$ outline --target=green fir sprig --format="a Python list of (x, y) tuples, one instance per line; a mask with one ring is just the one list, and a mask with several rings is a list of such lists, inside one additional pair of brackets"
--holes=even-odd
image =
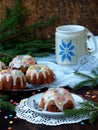
[[(28, 54), (35, 57), (45, 56), (49, 55), (50, 53), (54, 53), (55, 48), (54, 45), (54, 39), (52, 38), (48, 40), (42, 38), (42, 36), (40, 39), (37, 33), (39, 31), (44, 28), (51, 26), (56, 21), (56, 17), (54, 16), (53, 16), (50, 18), (45, 19), (41, 20), (39, 20), (35, 23), (30, 25), (25, 25), (26, 17), (27, 19), (29, 11), (23, 7), (23, 2), (22, 4), (21, 0), (14, 0), (14, 4), (12, 8), (10, 9), (7, 7), (5, 11), (5, 17), (2, 18), (0, 22), (0, 57), (1, 61), (3, 61), (7, 64), (12, 60), (10, 56), (15, 57), (16, 55), (27, 54)], [(9, 54), (7, 56), (7, 58), (5, 54)]]
[(8, 95), (0, 95), (0, 109), (4, 109), (2, 108), (7, 109), (14, 112), (15, 108), (15, 107), (16, 106), (11, 103), (7, 101), (9, 97)]
[(97, 103), (90, 101), (85, 100), (84, 102), (80, 103), (80, 108), (74, 109), (68, 109), (64, 110), (64, 114), (67, 116), (76, 117), (74, 116), (79, 116), (84, 115), (82, 116), (87, 116), (88, 119), (91, 124), (98, 118), (98, 103)]
[(79, 72), (78, 71), (74, 72), (74, 74), (82, 78), (83, 78), (85, 79), (74, 86), (74, 90), (78, 90), (82, 88), (84, 88), (88, 86), (90, 89), (95, 88), (98, 84), (98, 68), (95, 69), (91, 71), (91, 75), (86, 74)]

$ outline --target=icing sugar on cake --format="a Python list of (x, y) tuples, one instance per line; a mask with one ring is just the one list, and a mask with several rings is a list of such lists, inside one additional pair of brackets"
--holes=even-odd
[(22, 71), (16, 70), (12, 70), (6, 69), (8, 70), (4, 70), (0, 71), (0, 89), (20, 89), (25, 87), (26, 81), (25, 77)]
[(25, 73), (30, 66), (35, 64), (36, 62), (34, 58), (32, 56), (28, 55), (19, 55), (17, 56), (9, 63), (9, 67), (12, 69), (19, 69), (23, 71)]
[(49, 68), (50, 67), (43, 65), (40, 64), (40, 65), (31, 66), (27, 71), (27, 73), (31, 72), (31, 79), (33, 79), (33, 76), (36, 72), (36, 77), (39, 78), (40, 71), (43, 75), (45, 79), (46, 77), (46, 73), (45, 75), (46, 71), (49, 75), (49, 70), (48, 72)]
[[(42, 106), (44, 110), (47, 110), (47, 107), (51, 106), (50, 107), (51, 110), (54, 104), (58, 109), (58, 111), (63, 111), (64, 109), (64, 105), (66, 105), (67, 104), (66, 108), (69, 108), (70, 109), (74, 107), (74, 100), (70, 92), (67, 90), (63, 88), (50, 88), (43, 94), (42, 99), (40, 103), (40, 106)], [(69, 101), (71, 102), (71, 106), (70, 107), (68, 101), (69, 103)], [(54, 103), (51, 102), (52, 100), (53, 102)], [(44, 103), (44, 108), (43, 106)]]
[(35, 62), (34, 58), (29, 55), (19, 55), (15, 57), (12, 61), (13, 62), (10, 62), (9, 66), (16, 67), (16, 68), (20, 68), (22, 66), (26, 67), (27, 66), (31, 66), (29, 65), (35, 64)]
[(45, 65), (37, 64), (35, 65), (30, 67), (26, 72), (26, 78), (28, 82), (29, 83), (34, 84), (38, 84), (51, 83), (53, 80), (54, 82), (54, 74), (52, 70), (47, 66)]

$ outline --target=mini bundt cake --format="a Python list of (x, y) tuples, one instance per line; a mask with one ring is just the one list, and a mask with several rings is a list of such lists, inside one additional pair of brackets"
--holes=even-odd
[(26, 84), (26, 80), (23, 72), (19, 70), (12, 70), (6, 69), (8, 70), (4, 70), (0, 71), (0, 89), (3, 90), (8, 90), (11, 89), (9, 90), (14, 89), (21, 89), (25, 88)]
[(53, 71), (47, 66), (46, 65), (36, 64), (35, 66), (31, 66), (26, 72), (26, 79), (29, 84), (35, 85), (48, 84), (53, 82), (55, 78), (54, 75)]
[(19, 55), (15, 57), (9, 64), (9, 68), (12, 69), (18, 69), (25, 73), (26, 73), (27, 70), (30, 66), (35, 64), (36, 62), (34, 58), (32, 56), (28, 55)]
[(0, 71), (3, 70), (7, 69), (6, 65), (1, 61), (0, 62)]
[(40, 107), (44, 110), (52, 112), (60, 112), (66, 109), (73, 109), (74, 107), (74, 100), (70, 92), (67, 90), (63, 88), (49, 88), (43, 95), (40, 102)]

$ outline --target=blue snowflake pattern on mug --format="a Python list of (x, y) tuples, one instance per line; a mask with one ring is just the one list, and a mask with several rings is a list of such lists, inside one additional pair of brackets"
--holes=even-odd
[(65, 43), (63, 39), (61, 45), (59, 45), (60, 50), (59, 54), (59, 56), (60, 54), (62, 59), (61, 59), (63, 63), (65, 59), (68, 59), (71, 63), (72, 59), (71, 57), (75, 55), (73, 52), (73, 51), (75, 47), (72, 43), (72, 40), (68, 41), (70, 42)]

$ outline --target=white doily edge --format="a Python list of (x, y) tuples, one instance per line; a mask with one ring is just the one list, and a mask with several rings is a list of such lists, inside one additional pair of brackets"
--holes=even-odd
[[(16, 115), (17, 117), (26, 121), (33, 124), (35, 124), (39, 125), (37, 124), (41, 125), (54, 126), (60, 125), (69, 124), (79, 123), (80, 122), (88, 119), (88, 117), (84, 117), (77, 120), (74, 120), (70, 122), (66, 122), (65, 120), (65, 122), (63, 121), (58, 123), (58, 125), (56, 122), (56, 124), (52, 122), (53, 123), (49, 123), (37, 121), (38, 122), (34, 121), (32, 123), (32, 119), (31, 121), (28, 117), (27, 119), (26, 113), (25, 116), (21, 116), (22, 111), (20, 111), (18, 112), (16, 108)], [(23, 105), (25, 104), (23, 103), (27, 101), (27, 97), (26, 99), (21, 100), (18, 106), (17, 105), (18, 108), (22, 106), (23, 107), (24, 106), (24, 111), (25, 110), (29, 110), (29, 108), (30, 107), (26, 106)], [(25, 109), (25, 107), (26, 107), (26, 108)], [(27, 114), (28, 116), (28, 113)]]

